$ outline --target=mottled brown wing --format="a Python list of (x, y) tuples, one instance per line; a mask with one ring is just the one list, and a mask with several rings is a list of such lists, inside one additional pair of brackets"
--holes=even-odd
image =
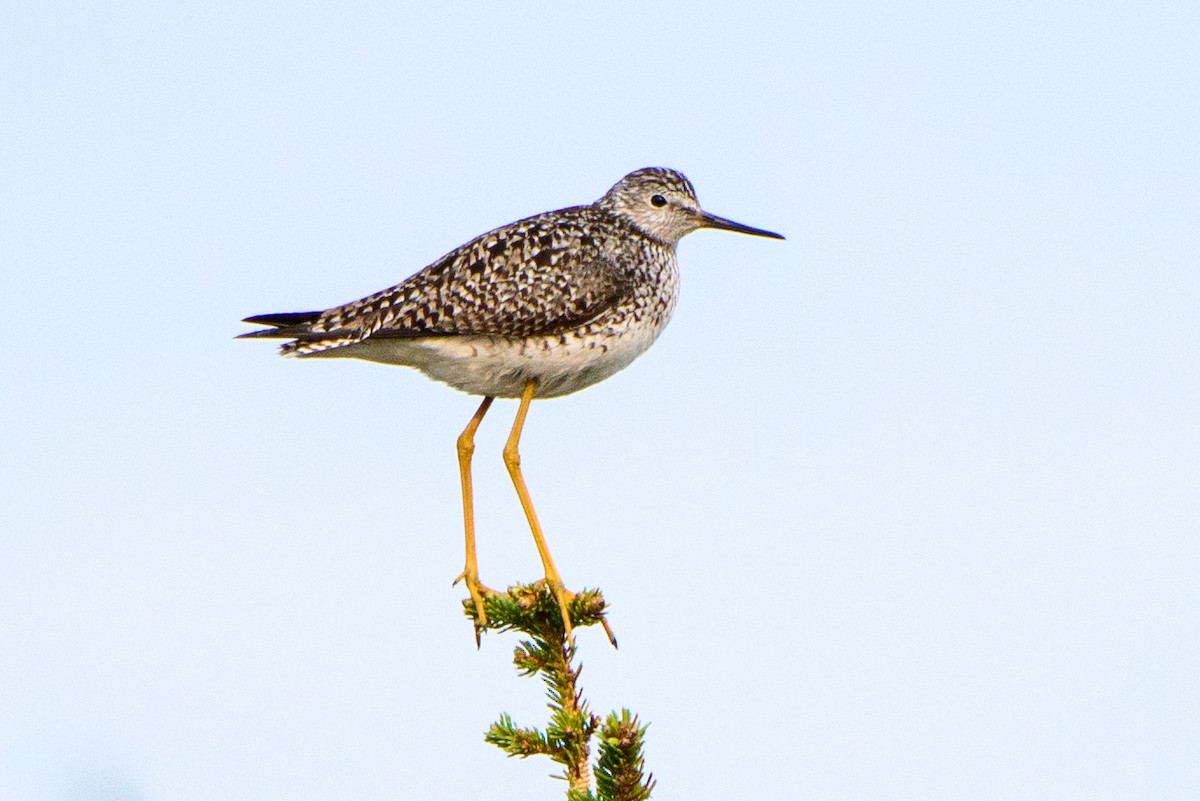
[(627, 271), (601, 251), (601, 243), (588, 234), (585, 219), (577, 227), (565, 223), (562, 211), (551, 221), (537, 216), (486, 234), (444, 257), (399, 285), (356, 302), (324, 312), (309, 329), (309, 338), (322, 331), (337, 337), (415, 337), (437, 335), (491, 335), (513, 337), (557, 334), (587, 322), (619, 302), (633, 290)]

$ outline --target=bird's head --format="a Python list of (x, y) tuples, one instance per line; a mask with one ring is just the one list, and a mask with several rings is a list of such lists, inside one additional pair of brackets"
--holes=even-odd
[(780, 234), (744, 225), (706, 212), (701, 209), (691, 182), (680, 172), (664, 168), (643, 168), (628, 174), (618, 182), (598, 201), (596, 205), (625, 220), (644, 233), (673, 247), (685, 235), (702, 228), (711, 228), (733, 231), (752, 235), (783, 239)]

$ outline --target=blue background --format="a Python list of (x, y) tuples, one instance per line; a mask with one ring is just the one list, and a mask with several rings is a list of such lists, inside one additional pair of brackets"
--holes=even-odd
[[(542, 720), (542, 691), (510, 668), (512, 638), (488, 637), (477, 653), (450, 582), (462, 564), (454, 440), (478, 402), (402, 369), (360, 363), (283, 361), (263, 342), (234, 342), (244, 315), (335, 306), (395, 283), (477, 233), (531, 213), (593, 200), (630, 169), (657, 164), (684, 170), (709, 211), (787, 234), (786, 243), (701, 231), (682, 242), (683, 299), (665, 336), (626, 372), (582, 394), (534, 405), (522, 444), (526, 475), (566, 583), (604, 588), (622, 649), (614, 653), (595, 629), (581, 633), (585, 689), (598, 712), (627, 705), (652, 724), (647, 756), (662, 798), (981, 799), (1194, 799), (1200, 796), (1200, 314), (1200, 11), (1195, 3), (478, 4), (421, 9), (378, 4), (84, 3), (5, 4), (0, 28), (0, 797), (15, 799), (559, 798), (546, 760), (510, 761), (480, 737), (501, 710), (528, 724)], [(538, 577), (540, 567), (498, 455), (515, 405), (498, 401), (479, 435), (476, 468), (483, 579), (495, 586)]]

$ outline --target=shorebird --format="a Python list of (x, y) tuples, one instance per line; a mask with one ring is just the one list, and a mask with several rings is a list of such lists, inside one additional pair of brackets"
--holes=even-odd
[(519, 441), (531, 400), (566, 395), (606, 379), (631, 363), (653, 343), (668, 322), (676, 304), (679, 282), (675, 247), (683, 236), (705, 227), (783, 240), (781, 235), (728, 220), (702, 210), (691, 182), (680, 172), (663, 168), (646, 168), (629, 173), (593, 204), (566, 208), (526, 218), (478, 236), (393, 287), (361, 299), (322, 311), (256, 315), (243, 321), (272, 327), (240, 335), (290, 339), (281, 348), (282, 355), (304, 358), (346, 357), (413, 367), (436, 380), (484, 399), (457, 440), (466, 550), (465, 567), (453, 583), (464, 582), (476, 611), (476, 640), (487, 621), (483, 597), (492, 591), (480, 582), (476, 556), (471, 467), (475, 433), (495, 398), (519, 398), (518, 411), (502, 454), (541, 558), (546, 582), (558, 602), (567, 638), (571, 640), (570, 592), (566, 590), (548, 548), (520, 468)]

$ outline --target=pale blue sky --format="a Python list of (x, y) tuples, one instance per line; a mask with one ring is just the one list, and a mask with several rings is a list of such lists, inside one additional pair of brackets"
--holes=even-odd
[[(524, 215), (595, 199), (628, 170), (658, 164), (686, 171), (708, 210), (788, 235), (786, 243), (701, 231), (680, 244), (683, 297), (665, 336), (625, 373), (577, 395), (533, 406), (522, 447), (527, 477), (567, 584), (603, 587), (622, 648), (614, 653), (596, 630), (582, 633), (585, 689), (598, 711), (627, 705), (652, 724), (647, 754), (662, 799), (1196, 799), (1200, 794), (1200, 89), (1200, 14), (1195, 3), (874, 4), (485, 5), (412, 11), (379, 4), (7, 4), (0, 13), (0, 677), (0, 799), (204, 799), (561, 798), (547, 761), (510, 762), (480, 738), (500, 710), (540, 721), (542, 692), (510, 669), (511, 638), (489, 636), (477, 653), (450, 582), (462, 564), (454, 441), (477, 402), (405, 370), (353, 362), (285, 362), (264, 342), (233, 342), (243, 315), (331, 306), (391, 285), (473, 235)], [(496, 585), (538, 576), (538, 562), (498, 455), (515, 404), (497, 403), (479, 435), (476, 473), (483, 580)]]

